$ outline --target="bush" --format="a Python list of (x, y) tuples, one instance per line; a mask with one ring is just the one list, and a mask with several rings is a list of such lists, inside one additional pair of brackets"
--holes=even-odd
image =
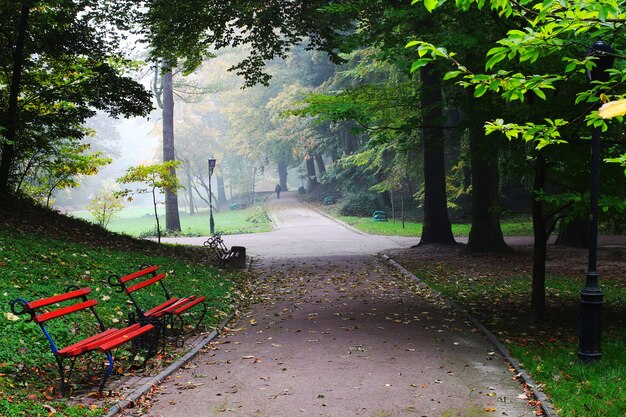
[(381, 199), (377, 194), (367, 193), (352, 193), (345, 196), (339, 210), (340, 214), (346, 216), (353, 216), (366, 217), (371, 216), (374, 211), (384, 209), (386, 208)]
[(266, 211), (262, 206), (254, 206), (251, 212), (246, 219), (249, 222), (255, 224), (262, 224), (267, 223), (270, 221)]

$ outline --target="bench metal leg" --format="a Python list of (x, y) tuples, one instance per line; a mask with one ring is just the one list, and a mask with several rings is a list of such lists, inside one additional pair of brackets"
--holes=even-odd
[(108, 361), (109, 365), (107, 369), (104, 377), (99, 387), (99, 388), (98, 392), (101, 394), (108, 379), (112, 373), (114, 368), (113, 363), (113, 357), (110, 351), (107, 351), (106, 354)]
[(77, 358), (70, 358), (70, 364), (69, 368), (66, 374), (65, 370), (64, 361), (62, 357), (55, 355), (55, 357), (59, 370), (60, 377), (61, 381), (60, 391), (63, 396), (67, 394), (68, 390), (69, 381), (71, 377), (74, 367)]
[(195, 328), (196, 331), (199, 327), (207, 312), (207, 307), (205, 302), (203, 302), (199, 304), (203, 305), (202, 306), (202, 311), (199, 318), (196, 323)]

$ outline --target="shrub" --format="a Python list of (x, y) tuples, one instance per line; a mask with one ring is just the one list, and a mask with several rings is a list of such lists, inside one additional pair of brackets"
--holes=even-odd
[(250, 213), (246, 219), (249, 222), (255, 224), (262, 224), (266, 223), (270, 221), (268, 216), (267, 213), (263, 207), (259, 206), (254, 206)]
[(383, 203), (381, 198), (376, 194), (360, 192), (362, 193), (352, 193), (345, 196), (339, 209), (340, 214), (346, 216), (357, 216), (364, 217), (371, 216), (374, 211), (384, 209), (386, 208)]

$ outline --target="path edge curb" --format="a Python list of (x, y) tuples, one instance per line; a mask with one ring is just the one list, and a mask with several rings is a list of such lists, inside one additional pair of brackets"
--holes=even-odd
[[(154, 387), (158, 386), (165, 379), (192, 359), (205, 347), (217, 337), (223, 330), (237, 315), (241, 307), (241, 301), (235, 307), (228, 317), (221, 322), (218, 327), (214, 330), (204, 339), (194, 346), (191, 350), (171, 364), (165, 369), (145, 383), (132, 391), (129, 395), (109, 408), (104, 417), (113, 417), (120, 413), (136, 402), (139, 398), (147, 393)], [(250, 258), (247, 265), (246, 270), (250, 271), (252, 267), (252, 259)]]
[(524, 382), (531, 390), (535, 398), (540, 402), (542, 411), (546, 417), (559, 417), (553, 405), (545, 394), (539, 389), (538, 385), (524, 369), (520, 362), (512, 356), (510, 352), (498, 339), (493, 333), (489, 330), (475, 317), (455, 302), (446, 298), (440, 293), (434, 290), (392, 258), (386, 254), (382, 254), (382, 258), (403, 274), (417, 282), (420, 287), (427, 288), (437, 294), (447, 305), (461, 313), (467, 319), (482, 332), (498, 351), (513, 367)]

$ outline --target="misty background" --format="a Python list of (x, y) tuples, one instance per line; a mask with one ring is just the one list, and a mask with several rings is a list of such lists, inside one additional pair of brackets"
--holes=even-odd
[[(306, 185), (309, 177), (306, 173), (305, 160), (312, 157), (322, 141), (316, 127), (306, 118), (281, 114), (296, 107), (304, 95), (323, 84), (334, 71), (334, 67), (323, 53), (306, 51), (301, 47), (296, 49), (284, 60), (276, 60), (268, 63), (268, 71), (273, 77), (269, 86), (260, 85), (243, 89), (243, 80), (227, 69), (247, 56), (245, 48), (221, 51), (215, 58), (208, 59), (192, 75), (184, 76), (178, 71), (174, 70), (174, 134), (177, 160), (183, 162), (176, 172), (185, 189), (179, 191), (179, 204), (181, 211), (208, 211), (208, 158), (217, 158), (212, 184), (214, 198), (222, 187), (227, 201), (218, 201), (218, 205), (245, 199), (254, 191), (272, 191), (279, 181), (278, 164), (286, 166), (286, 184), (288, 189), (295, 190)], [(55, 195), (54, 206), (61, 211), (69, 213), (82, 210), (107, 183), (109, 187), (132, 166), (162, 163), (162, 111), (153, 99), (155, 109), (148, 118), (114, 119), (102, 113), (89, 120), (87, 127), (93, 130), (93, 135), (88, 138), (91, 152), (101, 152), (112, 159), (112, 163), (101, 168), (97, 174), (81, 178), (79, 187), (58, 190)], [(134, 76), (149, 89), (155, 78), (155, 69), (145, 67)], [(143, 194), (123, 203), (127, 207), (152, 205), (151, 195)], [(325, 154), (321, 159), (330, 162)]]

